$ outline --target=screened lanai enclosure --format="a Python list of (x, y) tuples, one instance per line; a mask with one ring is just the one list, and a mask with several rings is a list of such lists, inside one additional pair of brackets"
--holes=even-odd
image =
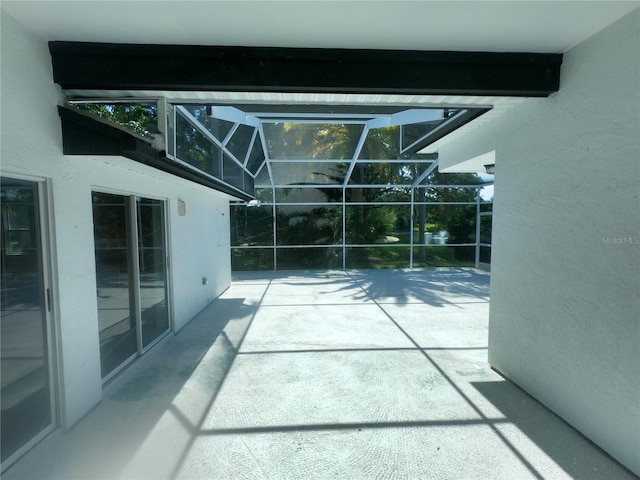
[(244, 200), (231, 202), (230, 215), (232, 270), (254, 270), (372, 268), (408, 268), (440, 266), (486, 266), (490, 263), (493, 177), (483, 173), (439, 173), (437, 153), (429, 153), (429, 146), (461, 126), (485, 113), (487, 109), (462, 107), (433, 108), (400, 106), (276, 105), (255, 104), (237, 105), (113, 102), (70, 102), (79, 111), (117, 123), (138, 135), (149, 138), (159, 135), (157, 130), (166, 129), (166, 155), (168, 160), (206, 176)]

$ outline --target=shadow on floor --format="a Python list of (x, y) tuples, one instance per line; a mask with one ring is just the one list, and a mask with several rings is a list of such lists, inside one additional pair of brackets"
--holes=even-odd
[[(498, 381), (496, 382), (475, 382), (471, 383), (482, 395), (501, 411), (513, 426), (522, 432), (571, 477), (577, 479), (632, 479), (636, 477), (600, 449), (601, 455), (594, 455), (594, 444), (582, 436), (572, 427), (516, 386), (508, 381)], [(507, 424), (496, 427), (501, 429), (512, 428)]]
[[(184, 391), (192, 392), (193, 385), (203, 383), (197, 373), (203, 364), (215, 366), (206, 368), (207, 374), (201, 394), (197, 396), (198, 404), (193, 408), (183, 407), (196, 422), (200, 410), (206, 412), (214, 401), (236, 356), (238, 346), (252, 322), (259, 305), (247, 305), (244, 298), (218, 298), (197, 315), (186, 328), (174, 335), (170, 335), (133, 364), (104, 386), (102, 402), (67, 432), (57, 430), (33, 449), (26, 457), (3, 473), (3, 478), (33, 479), (33, 471), (47, 472), (45, 478), (84, 479), (94, 478), (111, 479), (123, 477), (123, 468), (146, 457), (140, 447), (158, 435), (158, 430), (166, 424), (167, 414), (176, 408), (176, 402)], [(173, 444), (175, 451), (168, 455), (159, 455), (174, 462), (189, 447), (177, 441)], [(165, 475), (175, 467), (165, 465)]]
[(450, 269), (410, 270), (394, 270), (382, 272), (376, 270), (366, 271), (352, 271), (348, 274), (356, 281), (363, 290), (363, 294), (368, 296), (380, 303), (387, 303), (392, 302), (400, 305), (410, 303), (422, 303), (438, 307), (455, 304), (462, 300), (466, 302), (474, 298), (480, 301), (488, 301), (490, 275), (469, 269)]
[[(325, 293), (343, 293), (351, 295), (354, 301), (365, 301), (372, 299), (378, 303), (392, 303), (400, 305), (415, 303), (438, 307), (455, 304), (459, 302), (469, 303), (473, 301), (484, 302), (489, 301), (489, 292), (490, 274), (472, 269), (464, 268), (444, 268), (440, 269), (359, 270), (335, 271), (297, 271), (257, 272), (234, 274), (234, 279), (246, 281), (270, 278), (276, 280), (286, 280), (281, 284), (295, 286), (299, 285), (297, 279), (306, 282), (311, 280), (314, 286), (334, 287)], [(359, 288), (354, 291), (354, 282)]]

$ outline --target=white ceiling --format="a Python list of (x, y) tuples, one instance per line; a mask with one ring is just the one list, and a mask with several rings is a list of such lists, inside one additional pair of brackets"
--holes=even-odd
[(8, 1), (2, 0), (1, 5), (3, 9), (46, 40), (133, 43), (301, 47), (487, 51), (511, 51), (559, 53), (579, 43), (639, 6), (640, 1), (429, 1), (425, 0), (349, 1), (250, 1), (246, 0), (220, 1)]

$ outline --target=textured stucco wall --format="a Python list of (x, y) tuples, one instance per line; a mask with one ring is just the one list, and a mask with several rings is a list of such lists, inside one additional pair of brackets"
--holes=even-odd
[[(211, 301), (227, 288), (231, 279), (229, 244), (228, 197), (219, 193), (119, 157), (83, 157), (62, 155), (60, 122), (56, 107), (61, 99), (61, 92), (52, 81), (51, 62), (46, 42), (36, 36), (9, 15), (2, 12), (2, 56), (1, 60), (2, 118), (1, 166), (3, 175), (19, 174), (47, 178), (50, 189), (50, 223), (52, 227), (54, 279), (59, 314), (55, 326), (59, 350), (59, 363), (62, 424), (69, 427), (100, 400), (101, 388), (91, 195), (93, 189), (166, 199), (168, 203), (170, 235), (171, 276), (173, 288), (174, 329), (178, 330)], [(185, 200), (187, 208), (186, 216), (178, 216), (177, 199)], [(202, 277), (208, 277), (208, 285), (202, 285)]]
[(531, 99), (512, 109), (499, 121), (477, 132), (476, 155), (495, 149), (496, 159), (489, 351), (489, 363), (542, 402), (633, 471), (640, 474), (640, 76), (640, 9), (635, 11), (566, 53), (564, 58), (560, 91), (547, 99)]

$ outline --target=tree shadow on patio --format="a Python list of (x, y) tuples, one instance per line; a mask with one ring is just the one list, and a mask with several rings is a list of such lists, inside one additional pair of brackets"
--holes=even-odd
[(364, 292), (358, 298), (369, 297), (377, 303), (392, 303), (400, 305), (414, 303), (422, 303), (437, 307), (462, 303), (485, 302), (489, 301), (489, 275), (468, 269), (443, 268), (437, 269), (403, 270), (363, 270), (349, 271), (348, 273)]

